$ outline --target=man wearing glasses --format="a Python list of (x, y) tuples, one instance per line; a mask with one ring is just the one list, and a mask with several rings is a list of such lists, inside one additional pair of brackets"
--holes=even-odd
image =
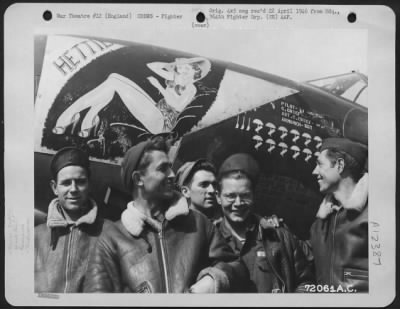
[(121, 215), (121, 220), (114, 224), (107, 222), (96, 245), (88, 271), (88, 279), (85, 283), (84, 292), (121, 293), (213, 293), (234, 291), (238, 283), (246, 279), (247, 272), (215, 227), (207, 218), (196, 211), (190, 210), (185, 198), (174, 190), (174, 181), (175, 175), (171, 168), (171, 163), (168, 157), (168, 148), (164, 138), (159, 137), (139, 143), (128, 150), (121, 165), (121, 179), (125, 187), (132, 195), (132, 201), (128, 203), (127, 208)]
[(220, 187), (217, 196), (217, 201), (222, 207), (224, 218), (217, 225), (223, 236), (232, 248), (242, 259), (250, 272), (250, 282), (243, 283), (242, 292), (274, 293), (291, 292), (305, 292), (305, 284), (312, 283), (313, 279), (311, 268), (305, 257), (294, 236), (284, 227), (272, 228), (266, 219), (262, 218), (253, 212), (254, 206), (254, 188), (256, 184), (259, 172), (259, 165), (250, 155), (239, 153), (231, 156), (224, 161), (220, 168), (218, 178)]

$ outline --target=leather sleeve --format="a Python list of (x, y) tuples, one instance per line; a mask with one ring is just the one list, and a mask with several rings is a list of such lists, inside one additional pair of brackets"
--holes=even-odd
[(296, 241), (297, 241), (305, 256), (308, 262), (309, 261), (310, 263), (314, 263), (314, 257), (312, 252), (312, 248), (311, 245), (310, 240), (305, 240), (297, 239), (296, 237)]
[(293, 252), (293, 257), (295, 273), (295, 292), (305, 292), (307, 291), (305, 287), (306, 284), (313, 284), (315, 281), (315, 276), (313, 266), (313, 259), (311, 250), (307, 243), (299, 239), (288, 231), (286, 233), (291, 245)]
[(118, 263), (111, 245), (111, 240), (106, 237), (100, 236), (96, 244), (89, 261), (88, 271), (86, 277), (84, 285), (84, 292), (89, 293), (104, 293), (121, 292), (120, 273), (119, 265)]
[[(249, 278), (248, 270), (235, 254), (229, 245), (225, 241), (217, 228), (210, 222), (208, 230), (209, 248), (210, 267), (200, 272), (198, 279), (199, 279), (205, 275), (210, 275), (216, 282), (217, 292), (234, 292), (239, 290), (240, 284)], [(214, 267), (217, 270), (213, 270)]]

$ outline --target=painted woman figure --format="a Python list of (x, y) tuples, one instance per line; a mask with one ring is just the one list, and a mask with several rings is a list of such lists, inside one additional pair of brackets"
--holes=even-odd
[(77, 123), (80, 117), (80, 112), (85, 109), (91, 107), (82, 122), (81, 131), (77, 134), (82, 137), (88, 137), (92, 128), (100, 123), (99, 112), (110, 103), (115, 93), (117, 93), (132, 115), (141, 122), (149, 133), (153, 134), (157, 134), (170, 131), (175, 125), (179, 114), (192, 102), (196, 95), (197, 89), (194, 84), (206, 76), (211, 68), (211, 64), (209, 60), (199, 57), (193, 58), (178, 58), (173, 62), (169, 63), (161, 62), (154, 62), (146, 65), (154, 72), (165, 79), (165, 89), (156, 78), (152, 76), (148, 77), (149, 82), (160, 91), (164, 98), (156, 102), (139, 86), (131, 80), (119, 74), (115, 73), (110, 74), (106, 80), (98, 86), (81, 97), (62, 113), (53, 129), (53, 133), (58, 134), (63, 134), (67, 126), (73, 123)]
[(147, 65), (152, 71), (165, 79), (166, 83), (166, 87), (164, 88), (155, 77), (148, 77), (149, 82), (160, 91), (164, 98), (155, 104), (160, 110), (164, 116), (164, 130), (171, 130), (175, 124), (178, 116), (185, 109), (187, 105), (191, 103), (195, 97), (197, 90), (193, 84), (206, 76), (210, 70), (211, 64), (207, 59), (201, 58), (178, 58), (172, 63), (154, 62)]

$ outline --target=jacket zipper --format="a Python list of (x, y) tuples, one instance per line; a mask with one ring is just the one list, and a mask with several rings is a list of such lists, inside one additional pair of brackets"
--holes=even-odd
[(65, 277), (65, 286), (64, 293), (67, 293), (68, 289), (69, 278), (68, 277), (71, 261), (72, 258), (71, 255), (73, 241), (74, 229), (75, 226), (73, 224), (70, 228), (70, 234), (68, 239), (67, 254), (66, 260)]
[(163, 270), (165, 287), (166, 289), (166, 293), (170, 293), (169, 288), (167, 268), (167, 264), (166, 259), (164, 241), (163, 228), (165, 219), (162, 223), (162, 226), (160, 231), (158, 234), (160, 242), (161, 255), (162, 261)]
[(336, 213), (334, 219), (334, 223), (332, 235), (332, 251), (331, 255), (330, 272), (330, 285), (332, 284), (333, 280), (333, 270), (335, 246), (335, 234), (336, 230), (337, 218), (339, 214), (340, 208)]

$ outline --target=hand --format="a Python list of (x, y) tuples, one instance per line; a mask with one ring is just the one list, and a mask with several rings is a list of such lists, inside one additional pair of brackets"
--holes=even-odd
[(193, 285), (190, 288), (190, 293), (215, 293), (215, 284), (214, 280), (211, 276), (207, 275), (203, 277)]

